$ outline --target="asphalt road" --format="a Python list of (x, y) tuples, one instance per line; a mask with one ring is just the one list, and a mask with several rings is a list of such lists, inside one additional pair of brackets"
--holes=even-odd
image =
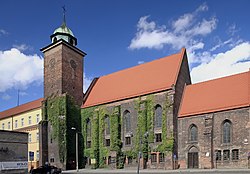
[[(170, 173), (176, 174), (174, 173), (188, 174), (192, 173), (199, 174), (199, 173), (206, 174), (245, 174), (250, 174), (250, 169), (200, 169), (188, 170), (190, 169), (184, 170), (159, 170), (147, 169), (143, 169), (145, 170), (140, 170), (140, 173), (145, 174), (168, 174), (172, 174)], [(81, 169), (77, 172), (76, 170), (67, 171), (63, 171), (63, 173), (69, 173), (73, 174), (77, 173), (92, 174), (136, 174), (137, 172), (137, 170), (127, 169), (114, 170), (106, 169), (95, 169), (97, 170), (91, 169)]]

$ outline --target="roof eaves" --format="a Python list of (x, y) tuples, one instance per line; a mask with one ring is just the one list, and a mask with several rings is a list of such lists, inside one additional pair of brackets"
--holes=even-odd
[(250, 106), (249, 105), (248, 103), (243, 103), (245, 104), (233, 105), (226, 107), (220, 107), (213, 109), (203, 110), (195, 112), (184, 113), (178, 116), (178, 118), (181, 118), (194, 116), (202, 114), (206, 114), (216, 112), (224, 111), (228, 110), (241, 108), (246, 107)]

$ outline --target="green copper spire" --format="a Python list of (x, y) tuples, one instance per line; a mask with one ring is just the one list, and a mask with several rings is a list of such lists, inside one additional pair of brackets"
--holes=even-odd
[(75, 37), (74, 36), (73, 32), (67, 27), (66, 22), (66, 11), (65, 6), (62, 7), (63, 11), (63, 21), (61, 26), (55, 30), (51, 36), (52, 43), (53, 43), (61, 39), (62, 39), (74, 46), (77, 44), (77, 41)]

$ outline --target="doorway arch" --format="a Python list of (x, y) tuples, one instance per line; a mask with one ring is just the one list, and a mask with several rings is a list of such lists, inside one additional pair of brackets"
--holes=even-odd
[(199, 153), (197, 148), (193, 146), (193, 147), (190, 148), (188, 152), (188, 168), (199, 168)]

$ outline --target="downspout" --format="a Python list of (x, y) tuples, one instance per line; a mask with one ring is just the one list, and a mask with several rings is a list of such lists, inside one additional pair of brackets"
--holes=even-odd
[(213, 170), (214, 166), (214, 112), (212, 115), (212, 123), (211, 138), (211, 167)]

